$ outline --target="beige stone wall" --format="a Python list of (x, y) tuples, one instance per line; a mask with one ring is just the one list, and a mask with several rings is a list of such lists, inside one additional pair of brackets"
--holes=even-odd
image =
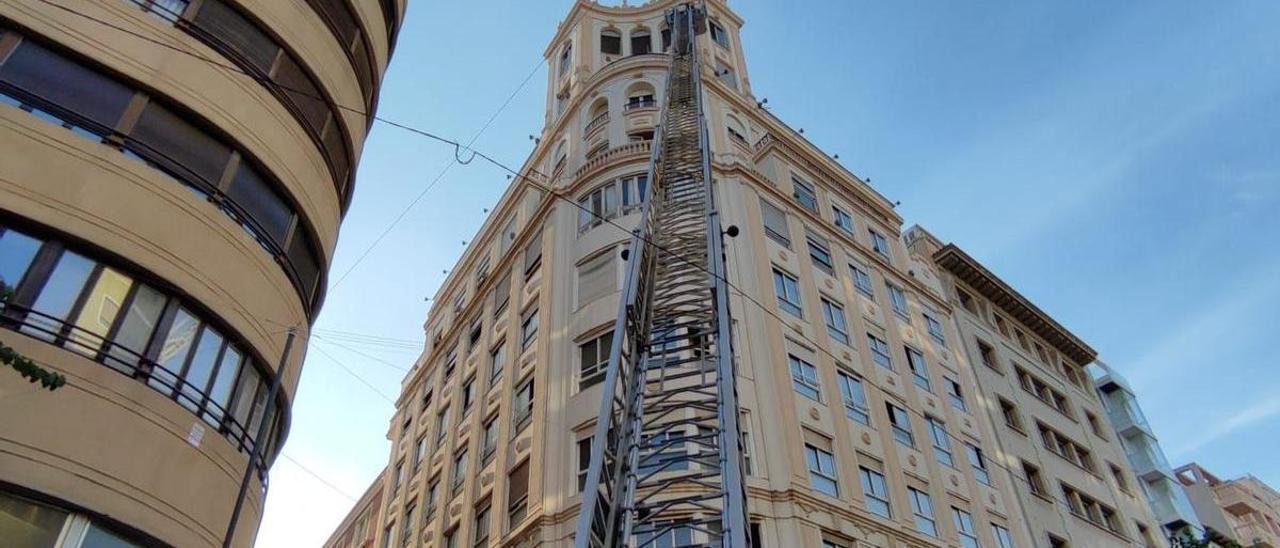
[[(731, 302), (744, 421), (750, 440), (749, 510), (766, 546), (817, 546), (823, 538), (847, 546), (933, 546), (959, 542), (951, 508), (969, 512), (982, 545), (994, 545), (991, 523), (1007, 528), (1017, 546), (1032, 545), (1012, 479), (989, 463), (990, 486), (977, 482), (963, 442), (973, 443), (993, 458), (996, 450), (991, 419), (982, 404), (977, 378), (938, 278), (922, 271), (900, 241), (901, 221), (889, 201), (757, 105), (751, 96), (737, 30), (742, 23), (720, 2), (707, 3), (730, 36), (728, 49), (700, 37), (703, 58), (732, 62), (738, 77), (736, 88), (705, 74), (717, 198), (725, 223), (738, 225), (743, 233), (727, 245), (730, 280), (751, 298), (734, 296)], [(601, 403), (598, 386), (580, 390), (579, 344), (610, 329), (617, 311), (617, 292), (578, 303), (578, 266), (601, 253), (616, 254), (627, 231), (608, 223), (580, 230), (578, 208), (526, 184), (513, 184), (446, 280), (425, 323), (429, 345), (406, 380), (388, 435), (394, 448), (387, 465), (385, 526), (402, 543), (407, 508), (414, 508), (411, 545), (443, 546), (448, 533), (463, 547), (475, 541), (474, 518), (485, 503), (491, 507), (487, 537), (494, 545), (569, 546), (578, 510), (576, 443), (587, 435)], [(627, 142), (629, 132), (656, 123), (656, 112), (622, 108), (636, 82), (652, 84), (660, 102), (666, 65), (659, 56), (622, 57), (606, 64), (598, 52), (597, 32), (610, 24), (623, 31), (625, 56), (627, 30), (642, 23), (657, 33), (658, 14), (670, 1), (637, 8), (605, 8), (579, 1), (547, 48), (549, 67), (547, 128), (521, 171), (550, 175), (545, 181), (575, 202), (608, 181), (646, 171), (647, 149)], [(802, 451), (806, 438), (828, 441), (837, 460), (838, 497), (812, 490)], [(859, 478), (859, 466), (880, 466), (887, 479), (892, 516), (886, 520), (868, 511)], [(872, 425), (864, 426), (847, 417), (839, 390), (838, 369), (863, 378)], [(507, 518), (507, 474), (524, 461), (530, 466), (528, 517), (511, 524)], [(770, 272), (775, 265), (798, 277), (804, 318), (795, 318), (777, 308)], [(820, 402), (794, 391), (787, 361), (788, 352), (814, 364), (819, 372)], [(909, 486), (930, 494), (938, 537), (916, 532), (907, 490)], [(760, 198), (786, 211), (791, 245), (783, 247), (763, 232)], [(833, 341), (824, 325), (819, 301), (823, 296), (844, 306), (850, 344)], [(828, 240), (836, 267), (831, 275), (816, 268), (805, 246), (806, 229)], [(884, 403), (891, 402), (909, 411), (914, 448), (894, 441)], [(515, 389), (534, 381), (533, 420), (514, 434)], [(955, 466), (939, 463), (924, 416), (944, 421)], [(927, 363), (931, 391), (913, 385), (904, 347), (919, 349)], [(792, 172), (816, 187), (818, 211), (809, 211), (793, 197)], [(540, 324), (535, 344), (519, 349), (522, 314), (537, 306)], [(887, 341), (894, 371), (875, 365), (866, 338), (868, 331)], [(500, 427), (493, 459), (480, 465), (483, 427), (492, 416)], [(541, 236), (542, 265), (526, 279), (523, 254), (535, 233)], [(511, 272), (508, 306), (496, 316), (491, 294), (506, 272)], [(506, 366), (496, 382), (489, 382), (490, 353), (499, 345), (506, 349)], [(905, 318), (893, 313), (885, 283), (904, 289), (907, 305)], [(453, 461), (465, 449), (469, 461), (457, 494), (451, 491)], [(866, 296), (853, 285), (851, 262), (870, 273), (872, 296)], [(957, 381), (968, 410), (957, 409), (948, 399), (944, 378)], [(573, 40), (572, 70), (561, 75), (556, 66), (565, 40)], [(853, 215), (852, 234), (833, 225), (833, 205)], [(586, 132), (601, 98), (607, 102), (608, 123)], [(463, 384), (476, 378), (473, 409), (462, 412)], [(926, 313), (941, 322), (944, 342), (933, 340), (923, 319)], [(887, 259), (871, 249), (871, 229), (886, 237)], [(434, 512), (423, 515), (435, 481), (441, 485)], [(450, 418), (439, 445), (437, 416), (446, 407)], [(628, 230), (637, 218), (621, 214), (611, 221)], [(729, 135), (730, 116), (744, 134), (745, 144)], [(458, 365), (446, 381), (442, 375), (451, 352)], [(418, 439), (426, 439), (425, 459), (415, 466)], [(589, 159), (586, 153), (607, 139), (606, 153)], [(471, 328), (478, 323), (481, 335), (475, 344), (469, 343)], [(622, 263), (617, 261), (617, 287), (621, 287)], [(567, 99), (557, 108), (556, 95), (566, 91)], [(555, 170), (562, 149), (566, 163)]]
[[(78, 243), (96, 261), (147, 277), (148, 282), (201, 308), (201, 316), (225, 324), (219, 328), (269, 370), (275, 368), (283, 350), (285, 326), (299, 325), (304, 336), (311, 318), (293, 283), (277, 261), (229, 215), (157, 170), (126, 157), (116, 148), (89, 140), (6, 104), (0, 106), (0, 206), (7, 222), (40, 227), (42, 236)], [(220, 545), (247, 460), (224, 436), (191, 412), (147, 385), (66, 349), (20, 334), (7, 326), (0, 330), (0, 340), (68, 377), (68, 385), (54, 392), (40, 391), (14, 374), (0, 375), (0, 413), (23, 420), (0, 420), (0, 480), (40, 494), (49, 501), (82, 508), (89, 516), (105, 516), (157, 540), (179, 546)], [(168, 103), (185, 108), (210, 132), (256, 157), (318, 239), (322, 271), (331, 256), (341, 218), (342, 202), (322, 153), (291, 110), (265, 86), (231, 68), (233, 62), (185, 30), (146, 12), (130, 1), (76, 0), (59, 10), (38, 2), (0, 0), (0, 15), (24, 35)], [(231, 3), (251, 14), (317, 76), (324, 93), (339, 104), (359, 106), (363, 101), (351, 64), (327, 26), (306, 2), (243, 1)], [(376, 75), (384, 71), (388, 47), (379, 0), (352, 0), (378, 49)], [(235, 546), (249, 545), (260, 519), (262, 496), (255, 480), (236, 534)], [(306, 347), (301, 338), (289, 358), (281, 402), (292, 401)], [(346, 115), (354, 150), (359, 150), (368, 125), (360, 116)], [(204, 431), (196, 443), (188, 443), (193, 429)]]

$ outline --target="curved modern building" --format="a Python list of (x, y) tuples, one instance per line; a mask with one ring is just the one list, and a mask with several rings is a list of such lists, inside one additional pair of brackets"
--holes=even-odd
[[(304, 333), (321, 308), (338, 229), (352, 195), (354, 173), (406, 3), (402, 0), (0, 0), (0, 279), (14, 291), (0, 316), (0, 341), (68, 380), (53, 393), (27, 383), (11, 369), (0, 374), (0, 538), (5, 546), (98, 546), (107, 538), (143, 545), (207, 546), (221, 545), (252, 448), (261, 448), (263, 470), (274, 460), (288, 432), (291, 406), (305, 349), (298, 343), (281, 366), (289, 326)], [(252, 481), (232, 544), (250, 545), (261, 516), (267, 476), (260, 472)], [(280, 367), (284, 368), (277, 400), (268, 406), (268, 393)], [(262, 422), (270, 424), (266, 437), (256, 438)]]

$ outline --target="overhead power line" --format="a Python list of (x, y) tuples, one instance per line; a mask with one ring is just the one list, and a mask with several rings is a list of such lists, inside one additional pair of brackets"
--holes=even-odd
[[(613, 226), (628, 235), (633, 234), (631, 230), (561, 194), (554, 189), (525, 174), (520, 173), (481, 151), (471, 148), (478, 134), (465, 144), (410, 125), (374, 115), (372, 120), (454, 147), (455, 158), (452, 163), (468, 164), (477, 157), (511, 174), (514, 179), (523, 179), (540, 190), (583, 211), (605, 223)], [(317, 97), (303, 90), (294, 89), (260, 77), (235, 66), (218, 61), (138, 33), (49, 0), (35, 0), (40, 2), (177, 52), (223, 68), (243, 74), (266, 85), (325, 101), (323, 97)], [(642, 234), (638, 239), (644, 244), (694, 266), (710, 275), (720, 277), (733, 292), (778, 321), (821, 353), (839, 362), (838, 357), (806, 335), (798, 328), (790, 325), (787, 321), (756, 298), (748, 294), (725, 277), (719, 276), (679, 254), (666, 249)], [(322, 348), (314, 347), (320, 352), (383, 398), (394, 405), (394, 400), (381, 392)], [(994, 459), (988, 459), (988, 462), (1006, 471), (1015, 479), (1031, 485), (1029, 481), (1011, 468)], [(334, 107), (364, 116), (370, 116), (365, 110), (334, 102)], [(968, 442), (947, 430), (948, 437), (962, 444)], [(531, 167), (529, 172), (546, 180), (548, 176)], [(923, 418), (928, 418), (922, 412), (909, 408), (905, 410)], [(1048, 493), (1043, 494), (1065, 503), (1066, 501)], [(522, 82), (521, 87), (531, 78), (532, 73)], [(533, 69), (535, 73), (544, 60)], [(461, 159), (464, 153), (468, 155), (466, 160)], [(502, 108), (511, 101), (510, 97)]]

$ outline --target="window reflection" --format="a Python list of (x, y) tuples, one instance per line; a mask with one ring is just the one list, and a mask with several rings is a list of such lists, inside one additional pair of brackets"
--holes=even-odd
[[(252, 446), (249, 437), (257, 434), (267, 400), (266, 380), (237, 344), (176, 299), (116, 269), (68, 250), (60, 242), (47, 242), (0, 225), (0, 274), (15, 291), (2, 310), (16, 330), (69, 349), (127, 375), (143, 380), (229, 436), (243, 451)], [(269, 441), (278, 432), (268, 432)]]
[(86, 281), (94, 268), (94, 263), (82, 256), (69, 252), (64, 252), (55, 267), (41, 291), (32, 308), (37, 313), (29, 316), (27, 324), (22, 327), (22, 331), (36, 337), (49, 341), (54, 340), (61, 329), (62, 323), (70, 313)]
[(120, 310), (132, 283), (130, 278), (110, 268), (103, 268), (97, 280), (84, 303), (74, 324), (75, 328), (71, 331), (70, 338), (73, 342), (72, 349), (92, 355), (99, 350)]

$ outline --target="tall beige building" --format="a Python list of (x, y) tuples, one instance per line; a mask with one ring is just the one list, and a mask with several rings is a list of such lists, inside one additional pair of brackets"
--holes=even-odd
[(909, 229), (905, 237), (912, 254), (914, 274), (955, 307), (953, 317), (960, 333), (957, 344), (980, 387), (978, 406), (994, 426), (994, 439), (989, 456), (1012, 486), (1019, 511), (1037, 547), (1062, 548), (1070, 546), (1164, 546), (1168, 543), (1161, 525), (1152, 514), (1139, 478), (1135, 474), (1086, 367), (1097, 358), (1093, 349), (956, 245), (943, 243), (919, 226)]
[[(1033, 508), (1024, 481), (999, 467), (1008, 460), (993, 401), (981, 391), (971, 356), (954, 292), (921, 275), (933, 262), (911, 255), (901, 239), (902, 220), (887, 199), (760, 106), (752, 94), (739, 30), (742, 22), (722, 0), (707, 0), (707, 31), (698, 36), (716, 199), (724, 223), (741, 229), (726, 245), (746, 469), (750, 528), (757, 547), (1042, 546), (1047, 528), (1084, 546), (1128, 546), (1140, 542), (1134, 520), (1151, 520), (1143, 506), (1116, 502), (1100, 468), (1068, 476), (1099, 513), (1104, 499), (1118, 523), (1075, 521), (1067, 531), (1046, 518), (1069, 513)], [(388, 435), (393, 444), (384, 483), (378, 546), (570, 546), (575, 528), (623, 275), (623, 252), (645, 197), (652, 138), (664, 104), (670, 36), (662, 15), (675, 1), (608, 7), (584, 0), (576, 2), (544, 50), (548, 63), (546, 126), (536, 147), (513, 182), (440, 288), (425, 326), (428, 345), (405, 380)], [(685, 545), (707, 540), (703, 532), (675, 526), (652, 546)], [(1099, 444), (1046, 413), (1044, 421), (1084, 443)], [(1045, 452), (1046, 474), (1075, 465)], [(1111, 451), (1099, 451), (1098, 467), (1126, 462)], [(1089, 393), (1071, 394), (1084, 409), (1097, 404)], [(667, 451), (693, 450), (677, 439)], [(1091, 350), (1071, 358), (1091, 360)]]
[[(264, 467), (274, 461), (286, 436), (305, 344), (292, 346), (274, 405), (267, 405), (291, 325), (304, 334), (324, 302), (325, 278), (340, 224), (351, 197), (354, 173), (404, 8), (404, 0), (0, 0), (0, 279), (14, 291), (0, 314), (0, 341), (47, 368), (65, 375), (68, 384), (51, 393), (27, 382), (6, 366), (0, 375), (0, 546), (219, 545), (223, 540), (252, 448), (259, 447)], [(265, 472), (254, 475), (232, 544), (247, 547), (255, 536), (267, 485)]]

